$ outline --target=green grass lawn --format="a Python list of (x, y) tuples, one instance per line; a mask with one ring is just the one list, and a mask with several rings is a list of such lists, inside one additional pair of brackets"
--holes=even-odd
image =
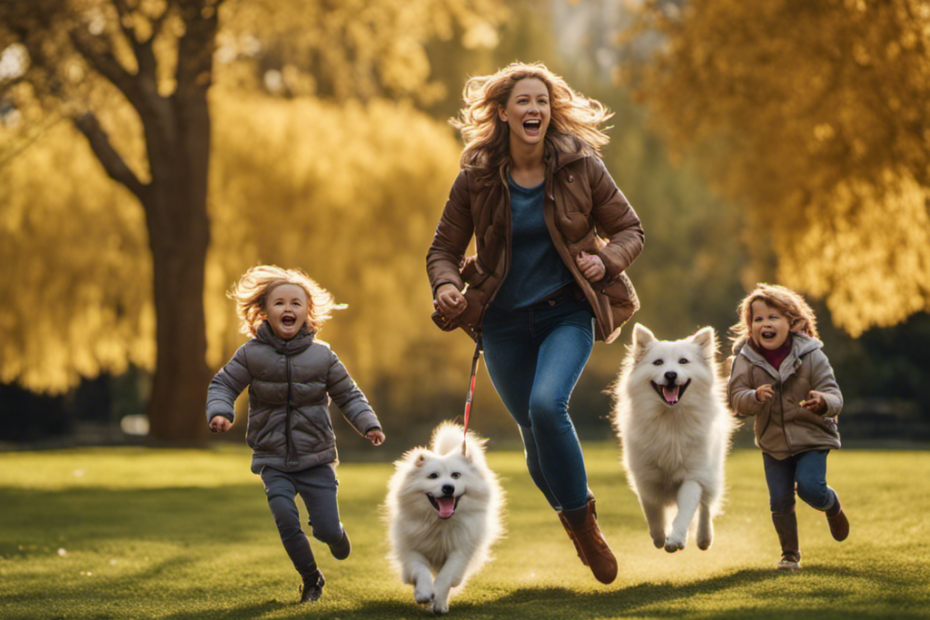
[[(353, 540), (353, 553), (345, 562), (334, 561), (323, 544), (313, 545), (328, 584), (319, 603), (297, 606), (297, 577), (279, 541), (258, 477), (250, 474), (247, 449), (229, 447), (200, 451), (113, 448), (0, 454), (0, 617), (4, 620), (50, 619), (325, 618), (332, 620), (429, 617), (390, 568), (381, 509), (391, 464), (344, 462), (339, 468), (341, 517)], [(606, 444), (584, 444), (591, 486), (598, 497), (600, 524), (620, 563), (619, 577), (611, 586), (600, 586), (578, 560), (558, 521), (528, 479), (520, 452), (490, 450), (489, 462), (502, 478), (507, 494), (507, 536), (496, 547), (496, 555), (451, 602), (451, 617), (474, 619), (759, 618), (930, 618), (930, 451), (837, 451), (830, 456), (828, 480), (840, 493), (851, 523), (851, 537), (842, 544), (832, 541), (823, 514), (798, 505), (803, 570), (789, 575), (773, 570), (780, 552), (769, 514), (760, 456), (756, 450), (737, 450), (727, 461), (729, 492), (725, 513), (717, 519), (715, 545), (703, 553), (691, 541), (685, 550), (672, 555), (653, 547), (637, 504), (621, 472), (615, 446)]]

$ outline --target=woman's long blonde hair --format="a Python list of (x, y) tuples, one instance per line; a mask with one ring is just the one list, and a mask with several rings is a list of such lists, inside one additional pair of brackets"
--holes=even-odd
[(462, 167), (475, 166), (496, 169), (509, 162), (509, 125), (499, 118), (498, 109), (506, 105), (517, 82), (527, 78), (537, 78), (545, 84), (549, 93), (551, 118), (545, 139), (564, 150), (588, 150), (596, 154), (610, 139), (599, 126), (613, 115), (602, 103), (577, 93), (560, 76), (556, 75), (540, 62), (530, 64), (515, 62), (491, 75), (472, 77), (466, 82), (463, 93), (465, 105), (450, 123), (461, 131), (465, 144), (460, 162)]
[(802, 333), (814, 338), (820, 338), (816, 325), (816, 317), (813, 310), (801, 295), (784, 286), (759, 283), (740, 303), (737, 309), (739, 321), (730, 328), (734, 351), (749, 339), (752, 325), (752, 303), (760, 300), (777, 309), (787, 318), (791, 332)]
[(235, 301), (237, 313), (240, 320), (240, 332), (252, 337), (256, 336), (259, 328), (266, 318), (266, 305), (268, 296), (273, 289), (284, 284), (291, 284), (301, 287), (307, 295), (307, 328), (310, 333), (318, 333), (324, 322), (331, 318), (331, 314), (334, 309), (344, 309), (345, 305), (335, 303), (331, 294), (299, 269), (286, 269), (273, 265), (259, 265), (249, 269), (226, 296)]

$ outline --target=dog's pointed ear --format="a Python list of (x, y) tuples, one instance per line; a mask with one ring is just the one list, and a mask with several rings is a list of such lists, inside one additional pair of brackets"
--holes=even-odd
[(645, 348), (649, 344), (657, 340), (654, 334), (650, 330), (640, 323), (634, 324), (632, 344), (634, 351)]
[(701, 329), (690, 337), (689, 339), (700, 346), (705, 357), (709, 359), (714, 359), (718, 346), (718, 344), (715, 330), (709, 326)]
[(413, 463), (415, 467), (422, 467), (426, 460), (426, 455), (422, 451), (418, 453), (416, 458)]

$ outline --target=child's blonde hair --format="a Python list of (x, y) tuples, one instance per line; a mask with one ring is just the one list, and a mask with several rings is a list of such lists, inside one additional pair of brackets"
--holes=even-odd
[(803, 333), (811, 337), (820, 338), (816, 325), (816, 318), (812, 309), (801, 295), (784, 286), (761, 283), (740, 302), (737, 311), (740, 320), (730, 328), (734, 350), (747, 341), (750, 335), (752, 320), (752, 304), (756, 301), (762, 301), (780, 311), (788, 320), (790, 330), (795, 333)]
[(236, 302), (237, 314), (240, 320), (240, 333), (255, 337), (259, 328), (266, 318), (265, 307), (269, 293), (279, 285), (290, 284), (301, 287), (307, 295), (307, 328), (310, 333), (318, 333), (323, 323), (331, 317), (332, 310), (345, 308), (345, 304), (336, 304), (331, 294), (299, 269), (286, 269), (273, 265), (259, 265), (249, 269), (227, 295)]

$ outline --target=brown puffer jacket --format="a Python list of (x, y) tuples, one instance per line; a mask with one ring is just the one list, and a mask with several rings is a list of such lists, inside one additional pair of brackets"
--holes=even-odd
[[(575, 143), (572, 150), (559, 149), (547, 138), (544, 217), (555, 247), (593, 309), (596, 321), (595, 339), (611, 342), (618, 336), (621, 327), (640, 306), (631, 282), (624, 272), (643, 249), (644, 235), (639, 218), (596, 155), (584, 152)], [(508, 273), (511, 259), (511, 215), (507, 170), (491, 171), (479, 168), (462, 169), (453, 185), (427, 256), (427, 271), (434, 297), (439, 286), (450, 282), (463, 291), (468, 305), (463, 313), (451, 320), (437, 319), (444, 329), (462, 328), (473, 338), (477, 338), (485, 311)], [(606, 268), (606, 276), (599, 282), (589, 283), (578, 270), (576, 259), (582, 251), (600, 256)], [(476, 254), (466, 260), (464, 255), (473, 236), (476, 241)]]
[[(754, 416), (755, 443), (763, 451), (780, 460), (805, 451), (840, 448), (840, 439), (836, 418), (842, 410), (843, 398), (827, 356), (823, 353), (821, 340), (801, 334), (792, 334), (792, 349), (776, 371), (759, 352), (746, 344), (736, 350), (728, 386), (728, 394), (731, 407), (739, 416)], [(814, 413), (799, 405), (812, 391), (823, 396), (827, 404), (827, 410), (821, 414)], [(772, 385), (775, 395), (766, 402), (758, 401), (755, 389), (764, 384)]]

